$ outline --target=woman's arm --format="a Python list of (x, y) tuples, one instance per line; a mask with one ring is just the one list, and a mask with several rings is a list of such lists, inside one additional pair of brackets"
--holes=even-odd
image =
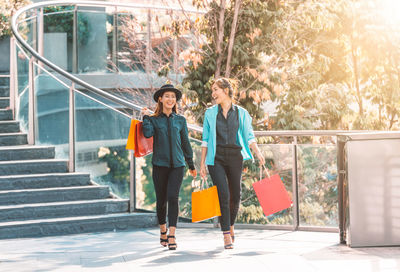
[(207, 111), (206, 111), (203, 123), (202, 146), (201, 158), (200, 173), (200, 174), (202, 178), (206, 178), (207, 174), (206, 166), (205, 162), (208, 148), (208, 144), (210, 125), (209, 127), (208, 118)]
[(259, 161), (260, 166), (265, 164), (265, 159), (260, 150), (257, 144), (253, 129), (252, 124), (252, 119), (248, 112), (246, 110), (245, 117), (245, 125), (246, 123), (245, 130), (246, 132), (244, 133), (247, 133), (248, 143), (253, 152), (256, 156)]
[(208, 147), (202, 147), (201, 155), (201, 159), (200, 174), (202, 178), (206, 178), (207, 174), (207, 172), (206, 168), (205, 163)]
[(147, 108), (142, 108), (141, 113), (143, 116), (143, 135), (147, 138), (151, 138), (153, 135), (154, 137), (154, 127), (151, 121), (149, 116), (150, 112)]
[(190, 170), (195, 170), (194, 164), (193, 161), (193, 151), (189, 140), (187, 124), (186, 119), (184, 119), (184, 123), (180, 132), (181, 140), (181, 145), (182, 149), (185, 159), (188, 164)]
[(256, 156), (259, 161), (260, 166), (265, 164), (265, 159), (260, 150), (256, 142), (252, 142), (250, 145), (250, 149), (251, 148), (253, 152)]

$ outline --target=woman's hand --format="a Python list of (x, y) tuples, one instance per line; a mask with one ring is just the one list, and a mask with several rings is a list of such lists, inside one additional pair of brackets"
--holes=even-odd
[(189, 170), (190, 175), (194, 178), (197, 176), (197, 173), (196, 169), (192, 169), (194, 170)]
[(265, 165), (265, 159), (261, 152), (259, 150), (256, 154), (256, 155), (258, 159), (260, 167), (261, 166)]
[(201, 164), (200, 171), (200, 175), (202, 178), (206, 178), (207, 176), (207, 172), (205, 164)]
[(145, 115), (150, 115), (151, 113), (151, 112), (147, 107), (143, 107), (141, 110), (141, 114), (144, 116)]

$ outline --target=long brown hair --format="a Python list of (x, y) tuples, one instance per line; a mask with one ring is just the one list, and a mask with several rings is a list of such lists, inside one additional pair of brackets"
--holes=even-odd
[[(160, 116), (163, 111), (163, 105), (161, 101), (160, 102), (161, 98), (162, 97), (160, 97), (157, 103), (157, 104), (154, 114), (151, 116), (156, 116), (156, 117)], [(176, 103), (172, 109), (173, 112), (177, 113), (177, 101)]]
[(238, 85), (238, 81), (234, 79), (222, 77), (216, 79), (211, 82), (212, 83), (211, 86), (215, 84), (220, 88), (224, 90), (225, 89), (227, 88), (229, 91), (228, 95), (230, 96), (232, 100), (236, 100), (235, 99), (237, 92)]

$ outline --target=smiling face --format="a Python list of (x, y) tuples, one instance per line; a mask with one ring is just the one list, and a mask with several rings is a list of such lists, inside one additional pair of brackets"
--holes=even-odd
[(221, 104), (224, 101), (228, 99), (231, 100), (231, 99), (228, 94), (229, 92), (228, 88), (223, 89), (219, 87), (216, 83), (214, 83), (211, 88), (212, 92), (212, 97), (215, 101), (217, 104)]
[(176, 104), (176, 96), (175, 92), (171, 91), (167, 91), (163, 93), (162, 97), (159, 98), (159, 100), (162, 104), (164, 109), (169, 110), (171, 109), (171, 111)]

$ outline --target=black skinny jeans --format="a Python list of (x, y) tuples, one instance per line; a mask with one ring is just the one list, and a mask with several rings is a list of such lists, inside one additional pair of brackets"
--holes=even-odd
[(184, 174), (184, 167), (171, 168), (153, 165), (153, 180), (156, 196), (156, 208), (158, 220), (159, 224), (162, 225), (166, 223), (167, 207), (168, 202), (168, 223), (169, 227), (176, 227), (178, 218), (179, 206), (179, 193), (183, 178)]
[(234, 225), (239, 208), (241, 196), (241, 182), (243, 162), (243, 158), (240, 149), (225, 148), (217, 147), (215, 158), (214, 165), (208, 165), (208, 169), (214, 185), (217, 186), (221, 212), (220, 222), (222, 231), (230, 231), (230, 226)]

